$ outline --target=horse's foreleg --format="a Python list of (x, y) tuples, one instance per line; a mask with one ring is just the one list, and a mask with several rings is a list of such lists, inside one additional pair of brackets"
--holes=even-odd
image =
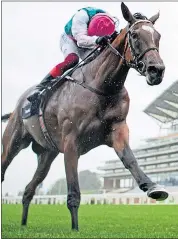
[(22, 220), (21, 224), (24, 225), (28, 224), (27, 223), (28, 211), (30, 203), (35, 193), (35, 191), (38, 185), (44, 180), (48, 173), (50, 168), (51, 164), (57, 155), (58, 153), (45, 150), (44, 152), (39, 155), (38, 156), (38, 164), (37, 169), (31, 182), (26, 186), (22, 201), (23, 205), (23, 209)]
[(164, 188), (159, 186), (155, 183), (153, 183), (149, 177), (143, 172), (139, 166), (135, 157), (129, 145), (129, 131), (126, 122), (121, 123), (113, 126), (112, 140), (113, 146), (117, 154), (123, 163), (126, 169), (130, 171), (140, 188), (142, 190), (145, 192), (148, 191), (147, 194), (148, 196), (158, 200), (163, 200), (167, 198), (168, 194)]
[(71, 214), (72, 225), (72, 229), (77, 230), (78, 230), (78, 210), (80, 203), (80, 192), (78, 178), (78, 174), (77, 170), (78, 166), (78, 159), (79, 157), (77, 152), (77, 148), (75, 142), (75, 140), (70, 137), (69, 138), (71, 139), (67, 139), (64, 146), (64, 158), (66, 174), (67, 183), (68, 193), (67, 202), (67, 206)]

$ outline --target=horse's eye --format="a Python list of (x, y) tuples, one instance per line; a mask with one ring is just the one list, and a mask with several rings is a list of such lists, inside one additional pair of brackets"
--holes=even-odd
[(137, 39), (138, 36), (136, 32), (133, 32), (131, 35), (134, 40)]

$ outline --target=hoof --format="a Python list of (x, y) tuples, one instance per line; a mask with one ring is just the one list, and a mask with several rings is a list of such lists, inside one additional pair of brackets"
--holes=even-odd
[(21, 224), (22, 227), (26, 227), (28, 225), (24, 223), (21, 223)]
[(22, 227), (27, 226), (27, 220), (23, 220), (22, 219), (21, 224)]
[(162, 201), (168, 198), (169, 194), (168, 193), (165, 189), (164, 187), (158, 185), (154, 185), (154, 186), (150, 188), (147, 192), (148, 197), (152, 197), (150, 198), (155, 199), (158, 201)]
[(79, 229), (78, 228), (76, 229), (77, 228), (72, 228), (72, 232), (79, 232)]

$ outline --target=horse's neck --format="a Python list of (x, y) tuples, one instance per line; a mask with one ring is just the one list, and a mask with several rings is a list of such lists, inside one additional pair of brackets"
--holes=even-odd
[[(103, 92), (111, 94), (114, 94), (118, 92), (123, 88), (129, 69), (124, 63), (123, 65), (123, 59), (122, 61), (121, 57), (117, 56), (112, 52), (110, 48), (108, 48), (102, 52), (100, 56), (96, 57), (98, 58), (92, 62), (92, 74), (93, 78), (92, 85)], [(121, 55), (123, 55), (125, 48), (125, 32), (123, 32), (114, 40), (112, 44), (114, 48), (115, 48), (119, 51)]]

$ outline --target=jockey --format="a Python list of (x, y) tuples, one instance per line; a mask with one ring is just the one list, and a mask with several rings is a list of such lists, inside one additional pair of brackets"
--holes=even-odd
[[(29, 102), (35, 100), (39, 94), (39, 91), (43, 90), (48, 84), (50, 84), (51, 80), (56, 78), (60, 79), (59, 75), (60, 76), (67, 70), (75, 66), (79, 62), (79, 58), (84, 59), (91, 51), (93, 49), (99, 44), (103, 44), (106, 39), (101, 37), (113, 35), (112, 34), (117, 31), (119, 20), (115, 17), (110, 16), (110, 14), (101, 9), (88, 7), (78, 10), (75, 14), (65, 26), (64, 31), (60, 38), (60, 48), (64, 56), (64, 61), (55, 66), (36, 88), (40, 90), (29, 97), (28, 98)], [(100, 36), (100, 41), (97, 42), (97, 40)]]
[[(39, 92), (45, 88), (45, 86), (50, 85), (52, 79), (58, 78), (59, 79), (62, 74), (67, 70), (75, 66), (79, 62), (79, 58), (83, 59), (98, 45), (102, 45), (106, 43), (106, 39), (105, 36), (110, 36), (115, 32), (119, 32), (118, 25), (119, 27), (119, 21), (116, 17), (110, 16), (110, 14), (101, 9), (89, 7), (87, 7), (78, 10), (75, 14), (65, 26), (64, 31), (60, 38), (60, 48), (64, 56), (64, 61), (55, 66), (47, 75), (36, 88), (39, 90), (27, 98), (29, 101), (33, 101), (38, 98)], [(135, 13), (133, 16), (137, 19), (148, 19), (140, 13)]]

